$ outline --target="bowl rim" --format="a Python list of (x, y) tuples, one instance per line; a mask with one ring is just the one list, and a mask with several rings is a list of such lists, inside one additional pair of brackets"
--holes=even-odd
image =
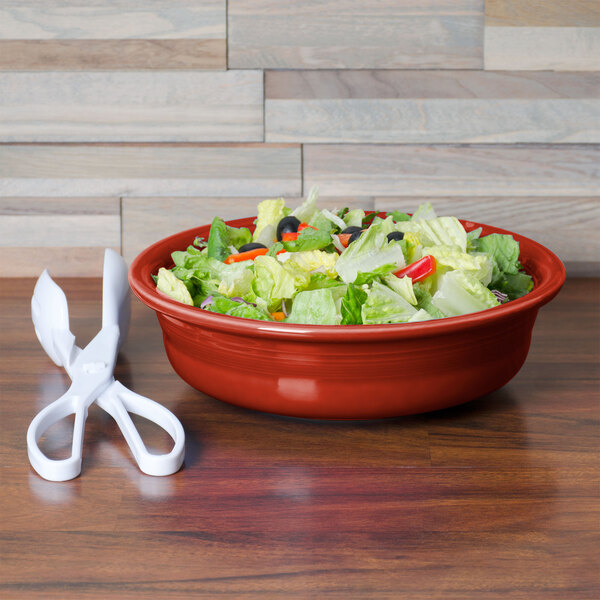
[[(498, 322), (529, 310), (536, 310), (554, 298), (564, 283), (567, 274), (563, 263), (552, 251), (536, 241), (511, 231), (468, 220), (459, 219), (468, 231), (481, 227), (491, 233), (509, 234), (536, 254), (538, 267), (545, 267), (540, 282), (536, 281), (536, 273), (531, 273), (535, 283), (533, 290), (524, 296), (502, 305), (465, 315), (412, 323), (353, 325), (325, 325), (295, 324), (255, 320), (210, 312), (183, 304), (157, 291), (151, 276), (152, 270), (148, 265), (150, 257), (162, 253), (169, 248), (169, 253), (182, 249), (180, 244), (170, 248), (176, 239), (185, 238), (193, 239), (200, 230), (207, 228), (210, 224), (198, 226), (172, 234), (152, 244), (139, 253), (132, 262), (128, 274), (129, 284), (135, 295), (145, 304), (161, 315), (203, 328), (245, 337), (265, 337), (312, 342), (329, 342), (389, 340), (436, 336)], [(257, 217), (246, 217), (226, 221), (230, 226), (248, 226), (248, 221)]]

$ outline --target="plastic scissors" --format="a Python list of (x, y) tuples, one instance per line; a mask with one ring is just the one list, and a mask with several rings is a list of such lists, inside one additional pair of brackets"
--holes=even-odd
[[(120, 255), (111, 249), (105, 249), (102, 304), (102, 329), (83, 350), (75, 344), (75, 337), (70, 331), (67, 299), (63, 291), (52, 279), (46, 269), (37, 280), (32, 299), (32, 316), (37, 337), (45, 350), (55, 364), (65, 368), (72, 381), (71, 386), (64, 395), (43, 409), (32, 421), (27, 432), (28, 455), (31, 465), (40, 476), (51, 481), (65, 481), (75, 478), (81, 471), (84, 430), (89, 407), (94, 401), (117, 422), (141, 471), (149, 475), (162, 476), (176, 472), (183, 464), (185, 434), (180, 422), (172, 413), (160, 404), (131, 391), (114, 379), (113, 373), (118, 352), (127, 334), (130, 313), (129, 294), (126, 264)], [(38, 443), (45, 431), (53, 424), (71, 414), (75, 414), (71, 456), (62, 460), (49, 459), (40, 449)], [(174, 441), (174, 447), (169, 453), (160, 455), (149, 453), (128, 413), (136, 414), (154, 422), (168, 433)]]

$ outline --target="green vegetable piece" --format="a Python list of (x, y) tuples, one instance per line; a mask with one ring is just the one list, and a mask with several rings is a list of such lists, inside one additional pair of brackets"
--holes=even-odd
[(178, 279), (171, 271), (161, 267), (158, 272), (157, 281), (157, 289), (175, 300), (188, 305), (193, 306), (193, 301), (189, 291), (184, 282)]
[[(283, 246), (287, 251), (296, 252), (322, 249), (328, 246), (332, 241), (330, 233), (327, 230), (307, 228), (301, 231), (296, 240), (284, 241)], [(331, 222), (326, 219), (325, 220), (332, 225)]]
[(224, 261), (230, 254), (227, 226), (221, 218), (215, 216), (212, 222), (209, 235), (208, 244), (208, 256), (217, 260)]
[(327, 325), (336, 325), (340, 323), (340, 316), (337, 311), (335, 301), (331, 289), (325, 288), (299, 292), (294, 299), (291, 313), (286, 321), (290, 323), (314, 324)]
[(367, 292), (353, 284), (349, 284), (346, 293), (342, 299), (340, 310), (342, 319), (341, 320), (341, 325), (351, 325), (362, 324), (362, 306), (367, 298)]

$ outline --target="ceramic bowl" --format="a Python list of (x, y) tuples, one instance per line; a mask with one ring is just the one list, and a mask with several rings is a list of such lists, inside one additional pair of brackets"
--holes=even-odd
[[(477, 223), (461, 221), (468, 231), (481, 226), (484, 234), (509, 232), (520, 244), (522, 265), (534, 280), (534, 289), (524, 297), (491, 309), (458, 317), (406, 324), (343, 326), (302, 325), (252, 320), (213, 313), (179, 303), (156, 291), (152, 276), (161, 267), (172, 267), (171, 252), (187, 248), (198, 235), (208, 239), (210, 225), (186, 230), (156, 242), (138, 255), (130, 266), (129, 281), (132, 289), (141, 301), (156, 311), (168, 358), (175, 371), (191, 386), (212, 397), (242, 407), (283, 415), (322, 419), (366, 419), (398, 416), (438, 410), (469, 401), (501, 388), (516, 375), (526, 359), (538, 310), (558, 293), (565, 280), (565, 267), (550, 250), (530, 239), (508, 231)], [(232, 226), (253, 228), (254, 217), (228, 222)]]

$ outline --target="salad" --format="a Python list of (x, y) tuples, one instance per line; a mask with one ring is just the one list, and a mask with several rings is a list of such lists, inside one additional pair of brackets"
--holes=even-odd
[(331, 211), (317, 207), (317, 192), (313, 189), (303, 203), (292, 211), (281, 198), (259, 202), (254, 231), (229, 226), (219, 217), (214, 217), (207, 240), (198, 237), (187, 249), (172, 253), (173, 269), (160, 268), (155, 278), (157, 289), (175, 300), (202, 310), (244, 318), (304, 324), (343, 325), (403, 323), (445, 318), (485, 310), (525, 295), (533, 288), (532, 278), (522, 270), (519, 260), (519, 244), (510, 235), (492, 234), (481, 237), (481, 228), (467, 232), (455, 216), (437, 216), (430, 203), (420, 205), (412, 216), (399, 211), (390, 212), (385, 218), (359, 209)]

